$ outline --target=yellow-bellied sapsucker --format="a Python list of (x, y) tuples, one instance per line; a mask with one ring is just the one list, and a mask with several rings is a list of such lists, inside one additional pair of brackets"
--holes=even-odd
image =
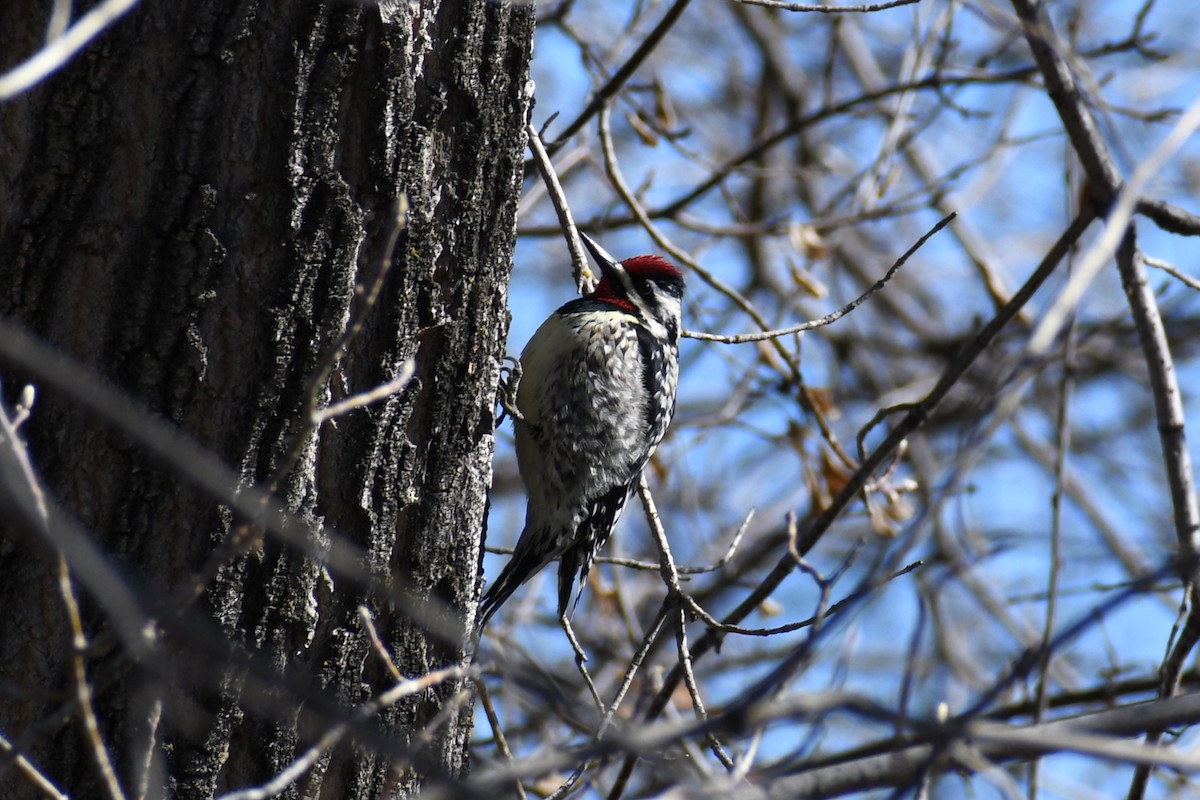
[(636, 256), (619, 263), (585, 234), (583, 240), (603, 275), (594, 292), (561, 306), (540, 326), (520, 356), (521, 374), (515, 402), (521, 418), (514, 418), (518, 464), (528, 498), (526, 522), (510, 561), (482, 598), (478, 616), (479, 630), (513, 592), (548, 563), (560, 559), (558, 613), (565, 616), (577, 576), (581, 586), (599, 549), (605, 544), (633, 485), (663, 437), (674, 413), (679, 370), (678, 352), (684, 284), (681, 272), (659, 255)]

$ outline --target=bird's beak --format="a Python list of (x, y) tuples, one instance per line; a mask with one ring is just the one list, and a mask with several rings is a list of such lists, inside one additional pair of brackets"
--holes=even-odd
[(579, 230), (580, 237), (604, 276), (620, 285), (618, 275), (623, 269), (618, 261), (614, 258), (589, 236)]

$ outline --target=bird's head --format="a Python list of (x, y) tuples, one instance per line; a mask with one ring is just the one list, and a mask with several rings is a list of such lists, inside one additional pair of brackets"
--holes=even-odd
[(580, 232), (582, 239), (601, 272), (601, 280), (588, 297), (615, 305), (637, 315), (649, 324), (655, 321), (664, 325), (672, 339), (677, 339), (684, 286), (682, 273), (666, 259), (657, 255), (641, 255), (618, 261), (589, 236)]

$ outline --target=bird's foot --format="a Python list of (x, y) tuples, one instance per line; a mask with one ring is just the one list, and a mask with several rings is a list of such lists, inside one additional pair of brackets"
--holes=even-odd
[[(501, 410), (495, 421), (496, 428), (502, 423), (506, 416), (516, 420), (524, 421), (524, 417), (516, 404), (516, 398), (522, 372), (520, 362), (517, 358), (510, 356), (505, 356), (500, 370), (500, 378), (497, 393), (497, 402)], [(512, 367), (504, 366), (504, 363), (511, 363)]]

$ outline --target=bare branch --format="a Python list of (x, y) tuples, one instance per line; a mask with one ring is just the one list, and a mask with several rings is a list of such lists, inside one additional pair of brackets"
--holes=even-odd
[(1187, 211), (1160, 200), (1140, 199), (1136, 206), (1137, 213), (1142, 214), (1154, 222), (1165, 231), (1187, 236), (1200, 236), (1200, 217)]
[(57, 559), (57, 572), (59, 592), (66, 610), (71, 634), (72, 660), (72, 672), (80, 718), (93, 760), (101, 778), (100, 783), (107, 793), (110, 800), (124, 800), (125, 795), (116, 776), (106, 744), (101, 733), (92, 698), (92, 693), (87, 675), (84, 654), (88, 646), (66, 558), (60, 553)]
[(581, 295), (592, 282), (591, 274), (575, 224), (556, 172), (537, 130), (530, 123), (526, 126), (529, 146), (555, 210), (562, 230), (567, 242), (572, 261), (574, 282)]
[[(106, 0), (82, 16), (76, 23), (56, 37), (29, 59), (0, 75), (0, 101), (10, 99), (32, 87), (63, 66), (94, 39), (137, 5), (138, 0)], [(60, 21), (51, 23), (51, 32), (61, 24), (62, 16), (56, 8), (55, 19)]]
[(920, 0), (890, 0), (881, 3), (851, 6), (832, 6), (785, 2), (781, 0), (735, 0), (736, 2), (786, 11), (826, 13), (868, 13), (886, 10), (916, 3)]
[(351, 411), (363, 408), (401, 392), (410, 382), (415, 371), (415, 361), (410, 358), (401, 364), (394, 378), (366, 392), (358, 394), (314, 412), (311, 418), (314, 425), (318, 426), (331, 419), (345, 414)]
[(32, 786), (42, 796), (51, 800), (69, 800), (38, 768), (23, 755), (15, 752), (10, 742), (0, 735), (0, 754), (12, 758), (17, 770)]
[(1181, 270), (1162, 260), (1150, 257), (1143, 254), (1143, 260), (1146, 265), (1165, 272), (1178, 280), (1185, 285), (1192, 289), (1200, 291), (1200, 280), (1192, 276), (1185, 273)]
[[(982, 753), (991, 760), (1000, 763), (1055, 752), (1090, 752), (1133, 763), (1191, 764), (1194, 759), (1173, 754), (1161, 749), (1108, 738), (1134, 736), (1157, 724), (1186, 725), (1200, 721), (1200, 698), (1195, 695), (1132, 705), (1117, 709), (1015, 730), (978, 722), (972, 724), (971, 731), (980, 730), (982, 738), (991, 742), (982, 746)], [(882, 754), (847, 760), (840, 764), (815, 764), (802, 773), (777, 780), (768, 787), (767, 798), (810, 797), (831, 797), (875, 788), (901, 786), (911, 782), (929, 762), (936, 746), (925, 744), (906, 746), (898, 744)], [(938, 769), (950, 769), (963, 756), (962, 745), (950, 744)], [(1183, 769), (1196, 770), (1194, 765)]]
[(893, 264), (882, 278), (855, 299), (837, 310), (816, 320), (785, 328), (768, 331), (729, 336), (690, 331), (683, 331), (682, 335), (693, 339), (730, 344), (737, 344), (761, 341), (793, 334), (829, 325), (853, 311), (886, 285), (907, 261), (924, 243), (948, 224), (957, 216), (956, 212), (952, 212), (937, 223), (901, 256)]
[[(313, 767), (321, 756), (331, 750), (349, 731), (351, 726), (347, 723), (340, 723), (332, 726), (311, 746), (285, 768), (262, 785), (243, 789), (221, 795), (218, 800), (267, 800), (284, 792)], [(364, 704), (354, 711), (351, 717), (354, 722), (360, 723), (370, 719), (382, 710), (406, 698), (448, 681), (462, 681), (472, 676), (471, 670), (461, 666), (454, 666), (434, 671), (417, 678), (401, 680), (369, 702)]]
[(580, 130), (616, 95), (653, 51), (678, 20), (691, 0), (675, 0), (661, 20), (642, 42), (630, 57), (592, 97), (588, 104), (580, 113), (558, 136), (546, 149), (550, 155), (555, 154), (565, 143), (568, 139)]

